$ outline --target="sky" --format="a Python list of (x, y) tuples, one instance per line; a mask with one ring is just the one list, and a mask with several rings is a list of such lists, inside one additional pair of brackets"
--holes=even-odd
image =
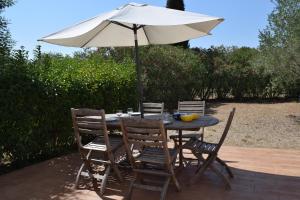
[[(120, 0), (24, 0), (17, 0), (14, 6), (10, 7), (5, 10), (4, 15), (9, 21), (9, 26), (12, 36), (16, 43), (15, 48), (23, 46), (30, 52), (30, 56), (32, 56), (32, 51), (37, 45), (41, 45), (44, 52), (57, 52), (65, 54), (70, 54), (81, 49), (52, 45), (37, 41), (38, 39), (69, 26), (98, 15), (104, 12), (110, 11), (132, 1)], [(212, 35), (199, 38), (190, 41), (190, 46), (206, 48), (213, 46), (225, 45), (226, 46), (242, 46), (257, 47), (259, 44), (259, 31), (264, 29), (267, 25), (267, 20), (268, 14), (270, 14), (274, 7), (270, 0), (185, 0), (185, 10), (187, 11), (225, 18), (225, 21), (211, 31)], [(167, 0), (135, 0), (135, 2), (148, 4), (165, 7)]]

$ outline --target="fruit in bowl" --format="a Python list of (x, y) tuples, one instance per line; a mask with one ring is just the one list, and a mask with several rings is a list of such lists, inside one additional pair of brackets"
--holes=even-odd
[(191, 115), (192, 115), (194, 120), (197, 119), (201, 118), (200, 117), (200, 115), (196, 113), (192, 113)]
[(192, 115), (181, 115), (180, 117), (182, 121), (189, 122), (193, 120), (194, 118), (194, 116)]

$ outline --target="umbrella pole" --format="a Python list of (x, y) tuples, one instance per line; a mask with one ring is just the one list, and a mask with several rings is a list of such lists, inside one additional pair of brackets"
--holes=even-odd
[(137, 80), (137, 87), (139, 99), (139, 105), (141, 114), (141, 118), (144, 118), (143, 98), (143, 89), (141, 81), (141, 70), (139, 56), (138, 46), (137, 31), (138, 29), (136, 24), (134, 24), (133, 27), (134, 36), (135, 46), (135, 60), (136, 64)]

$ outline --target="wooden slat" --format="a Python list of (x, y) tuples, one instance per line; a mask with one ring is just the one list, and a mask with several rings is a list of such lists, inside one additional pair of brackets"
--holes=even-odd
[(108, 160), (94, 159), (90, 159), (91, 161), (96, 162), (108, 164), (112, 163)]
[(150, 140), (155, 141), (155, 140), (159, 141), (163, 141), (163, 140), (162, 138), (158, 136), (147, 135), (133, 134), (129, 133), (127, 134), (129, 139), (144, 140)]
[(164, 164), (166, 163), (166, 158), (165, 156), (160, 154), (161, 155), (149, 154), (143, 154), (136, 159), (143, 162), (151, 163)]
[(161, 187), (157, 186), (147, 185), (139, 184), (135, 183), (134, 185), (133, 183), (133, 187), (140, 189), (146, 190), (157, 191), (161, 191), (164, 189)]
[(160, 148), (146, 147), (137, 158), (137, 160), (144, 162), (155, 163), (159, 164), (163, 164), (167, 165), (170, 164), (165, 162), (169, 162), (166, 157), (167, 157), (167, 154), (170, 154), (168, 155), (172, 157), (171, 158), (170, 162), (172, 162), (173, 159), (176, 159), (177, 151), (173, 149), (168, 149), (167, 151), (161, 148)]
[[(104, 176), (103, 176), (99, 174), (93, 174), (93, 177), (98, 180), (101, 181), (102, 181)], [(88, 172), (83, 172), (85, 171), (81, 172), (81, 176), (88, 177), (90, 177)]]
[(144, 108), (145, 107), (158, 108), (162, 108), (163, 104), (161, 103), (143, 103)]
[(77, 115), (76, 120), (78, 122), (101, 122), (102, 120), (100, 117), (96, 116), (80, 116), (78, 117)]
[(76, 116), (102, 116), (104, 112), (104, 110), (99, 110), (84, 108), (76, 109), (72, 108), (71, 110), (73, 111)]
[(164, 103), (143, 103), (144, 114), (145, 113), (155, 113), (162, 114), (164, 109)]
[(133, 169), (134, 172), (138, 172), (143, 173), (156, 175), (161, 176), (170, 176), (170, 174), (166, 172), (159, 170), (161, 171), (155, 170), (140, 169)]
[(203, 111), (204, 109), (205, 108), (195, 107), (181, 107), (180, 110), (181, 113), (183, 110), (192, 111)]
[(126, 118), (122, 120), (126, 123), (126, 127), (144, 128), (147, 129), (147, 128), (154, 129), (159, 129), (161, 125), (163, 122), (160, 120), (151, 119), (137, 118)]
[(80, 128), (87, 129), (92, 129), (96, 130), (99, 129), (103, 129), (104, 127), (103, 123), (99, 122), (77, 122), (77, 126)]
[(196, 113), (202, 115), (206, 114), (205, 113), (205, 101), (185, 101), (181, 102), (178, 102), (178, 111), (181, 112), (192, 113)]
[(103, 151), (107, 151), (107, 149), (106, 145), (92, 144), (87, 144), (89, 145), (85, 145), (84, 148), (85, 149), (89, 149), (94, 150), (101, 151), (105, 152)]
[(158, 113), (162, 112), (162, 109), (152, 108), (144, 108), (144, 112), (147, 112)]
[(179, 104), (182, 105), (196, 105), (194, 104), (198, 105), (202, 105), (206, 102), (204, 101), (180, 101)]
[(103, 135), (104, 134), (103, 130), (96, 130), (88, 129), (78, 128), (79, 133), (83, 134), (98, 135)]
[(128, 127), (126, 128), (127, 132), (141, 134), (151, 134), (149, 135), (159, 134), (160, 132), (160, 130), (156, 128), (154, 129), (146, 128), (148, 129), (144, 128)]
[(146, 146), (153, 147), (162, 147), (163, 145), (162, 143), (158, 142), (154, 142), (150, 141), (152, 142), (148, 141), (150, 142), (143, 141), (139, 141), (131, 139), (128, 139), (128, 142), (134, 144)]

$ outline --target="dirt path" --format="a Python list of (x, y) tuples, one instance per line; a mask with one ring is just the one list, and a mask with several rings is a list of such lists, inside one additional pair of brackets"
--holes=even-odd
[(214, 103), (208, 104), (208, 108), (207, 113), (211, 114), (216, 117), (221, 121), (218, 125), (211, 127), (205, 129), (205, 139), (209, 141), (217, 141), (224, 128), (230, 110), (234, 107), (237, 109), (235, 117), (233, 121), (231, 129), (224, 145), (244, 146), (251, 147), (285, 148), (290, 149), (300, 149), (300, 103), (292, 102), (290, 103), (259, 104), (257, 103)]

